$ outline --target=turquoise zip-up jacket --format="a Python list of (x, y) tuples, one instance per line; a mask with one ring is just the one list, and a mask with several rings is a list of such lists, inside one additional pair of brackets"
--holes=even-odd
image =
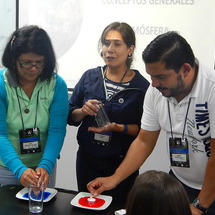
[[(64, 140), (66, 132), (66, 128), (68, 111), (68, 96), (67, 87), (65, 81), (57, 74), (55, 74), (56, 78), (56, 83), (54, 89), (54, 93), (53, 98), (48, 111), (50, 115), (48, 127), (47, 132), (47, 137), (41, 161), (38, 163), (38, 167), (44, 167), (50, 175), (56, 163), (56, 160), (59, 156)], [(21, 179), (20, 178), (22, 174), (28, 167), (25, 165), (23, 163), (17, 152), (10, 141), (8, 134), (7, 123), (8, 97), (4, 81), (4, 77), (3, 72), (6, 70), (2, 70), (0, 73), (0, 157), (7, 168), (11, 170), (17, 179)]]

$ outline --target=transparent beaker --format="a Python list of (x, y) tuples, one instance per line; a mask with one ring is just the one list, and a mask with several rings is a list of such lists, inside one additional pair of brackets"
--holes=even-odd
[(95, 117), (96, 122), (98, 127), (103, 127), (108, 124), (110, 124), (110, 121), (108, 116), (105, 110), (104, 105), (102, 102), (100, 102), (96, 104), (99, 106), (99, 111), (98, 111), (96, 116)]

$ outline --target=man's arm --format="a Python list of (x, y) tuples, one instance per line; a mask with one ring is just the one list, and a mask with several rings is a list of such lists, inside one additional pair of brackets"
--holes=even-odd
[(205, 176), (204, 181), (201, 192), (200, 193), (198, 197), (200, 203), (204, 208), (208, 208), (213, 202), (215, 199), (215, 139), (211, 139), (211, 152), (210, 157), (207, 164)]
[(87, 186), (89, 191), (92, 195), (96, 196), (103, 192), (105, 190), (109, 190), (114, 188), (115, 187), (122, 181), (138, 169), (140, 168), (140, 167), (145, 161), (151, 153), (153, 150), (156, 144), (160, 131), (148, 131), (141, 129), (137, 137), (133, 142), (130, 147), (127, 153), (125, 158), (121, 164), (117, 169), (113, 175), (109, 177), (98, 178), (90, 182), (89, 182)]

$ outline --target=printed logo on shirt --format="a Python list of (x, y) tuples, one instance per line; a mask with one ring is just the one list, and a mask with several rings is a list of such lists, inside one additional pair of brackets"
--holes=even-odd
[(49, 98), (45, 97), (40, 97), (40, 100), (47, 100)]
[[(206, 102), (201, 104), (196, 104), (195, 117), (196, 124), (196, 128), (198, 132), (199, 135), (203, 137), (204, 136), (208, 135), (208, 134), (210, 131), (209, 113), (208, 108), (208, 103)], [(204, 147), (205, 145), (205, 151), (208, 158), (210, 155), (210, 150), (211, 152), (210, 145), (210, 137), (206, 137), (203, 141)]]
[(193, 120), (187, 119), (187, 127), (188, 135), (190, 138), (189, 137), (189, 142), (190, 142), (192, 147), (192, 151), (195, 153), (204, 153), (204, 151), (199, 149), (198, 147), (198, 143), (200, 143), (200, 141), (196, 138), (195, 137), (194, 130), (195, 132), (195, 120)]
[(208, 103), (206, 102), (203, 104), (196, 104), (196, 111), (195, 109), (196, 114), (195, 115), (196, 127), (198, 131), (198, 133), (200, 136), (204, 136), (207, 135), (210, 130), (209, 116), (208, 107)]
[[(192, 147), (192, 151), (195, 153), (205, 153), (207, 157), (210, 157), (211, 150), (210, 147), (210, 137), (208, 137), (208, 133), (210, 132), (210, 125), (209, 118), (208, 103), (207, 102), (200, 104), (196, 104), (195, 115), (195, 119), (191, 119), (187, 118), (187, 121), (186, 126), (189, 138), (189, 143), (190, 143)], [(196, 136), (195, 132), (197, 132), (199, 136), (200, 136), (202, 140), (200, 142), (199, 138), (196, 138)], [(203, 143), (204, 147), (205, 148), (200, 147)]]

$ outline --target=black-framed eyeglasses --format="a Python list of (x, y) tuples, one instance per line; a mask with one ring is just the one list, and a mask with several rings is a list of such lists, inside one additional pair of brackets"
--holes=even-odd
[(44, 68), (45, 64), (43, 61), (34, 63), (31, 61), (24, 62), (20, 62), (20, 60), (18, 60), (20, 67), (24, 69), (32, 69), (34, 67), (38, 68), (36, 69), (38, 70), (42, 70)]

